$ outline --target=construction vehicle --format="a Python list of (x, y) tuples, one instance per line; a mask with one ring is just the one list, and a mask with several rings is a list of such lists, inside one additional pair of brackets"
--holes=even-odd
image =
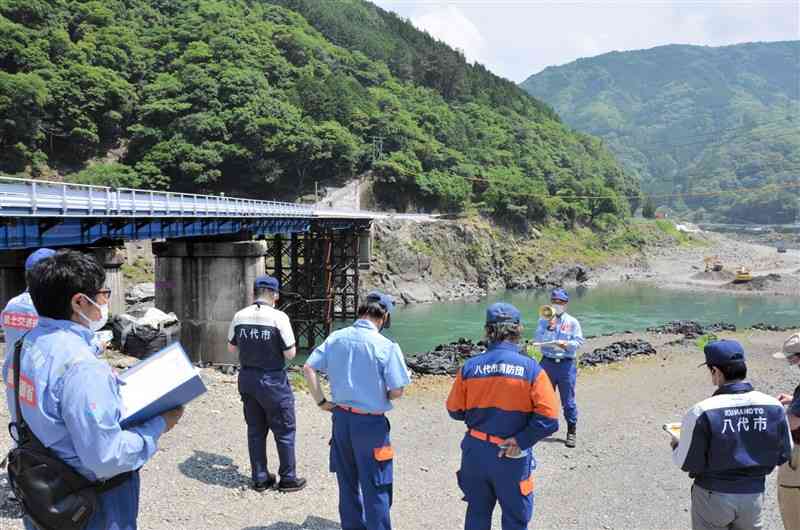
[(712, 272), (710, 271), (718, 272), (723, 269), (723, 264), (718, 256), (714, 255), (715, 256), (708, 256), (704, 258), (705, 268), (705, 272)]
[(746, 283), (752, 280), (753, 278), (750, 270), (742, 266), (737, 269), (736, 272), (735, 277), (733, 281), (735, 283)]

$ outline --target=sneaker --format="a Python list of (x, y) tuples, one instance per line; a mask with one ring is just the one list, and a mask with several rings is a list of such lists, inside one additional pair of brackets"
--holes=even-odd
[(299, 478), (299, 477), (292, 480), (287, 480), (281, 479), (278, 485), (278, 491), (285, 493), (292, 492), (296, 492), (301, 490), (305, 488), (307, 482), (305, 478)]
[(258, 492), (262, 492), (268, 490), (274, 489), (276, 482), (276, 477), (272, 474), (268, 474), (267, 480), (263, 482), (256, 482), (252, 485), (252, 489)]

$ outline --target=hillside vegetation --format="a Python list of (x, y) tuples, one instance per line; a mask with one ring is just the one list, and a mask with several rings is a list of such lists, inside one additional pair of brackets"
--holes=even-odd
[(621, 220), (637, 202), (638, 182), (623, 171), (599, 139), (569, 131), (548, 107), (480, 66), (467, 64), (463, 56), (400, 19), (365, 2), (206, 0), (0, 0), (0, 171), (46, 177), (64, 175), (74, 181), (270, 198), (296, 198), (314, 189), (315, 182), (330, 185), (365, 173), (374, 177), (379, 200), (397, 209), (477, 210), (516, 224), (551, 219), (603, 227)]
[[(739, 222), (788, 223), (797, 217), (800, 175), (800, 41), (744, 44), (720, 48), (674, 45), (639, 51), (611, 53), (547, 69), (521, 83), (526, 91), (552, 105), (567, 123), (580, 131), (601, 136), (628, 169), (641, 178), (643, 191), (654, 195), (657, 204), (667, 204), (680, 210), (687, 207), (699, 210), (697, 216)], [(665, 197), (671, 193), (688, 194), (684, 197)]]

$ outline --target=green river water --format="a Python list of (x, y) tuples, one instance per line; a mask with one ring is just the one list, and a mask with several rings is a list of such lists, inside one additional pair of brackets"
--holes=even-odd
[[(652, 285), (634, 284), (617, 284), (587, 289), (569, 289), (571, 299), (568, 312), (580, 320), (585, 335), (597, 335), (609, 332), (630, 330), (637, 331), (672, 320), (695, 320), (705, 324), (720, 321), (731, 322), (741, 327), (761, 322), (784, 326), (800, 326), (800, 299), (787, 297), (743, 295), (658, 289)], [(407, 354), (429, 350), (439, 344), (450, 342), (462, 337), (477, 339), (481, 337), (485, 307), (495, 301), (510, 301), (522, 311), (527, 330), (526, 336), (530, 338), (535, 328), (539, 305), (548, 302), (548, 291), (506, 291), (494, 293), (477, 302), (455, 302), (411, 305), (399, 308), (393, 317), (392, 328), (383, 332), (398, 342)]]

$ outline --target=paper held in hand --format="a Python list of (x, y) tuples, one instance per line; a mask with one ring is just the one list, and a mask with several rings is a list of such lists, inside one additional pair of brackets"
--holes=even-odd
[(534, 347), (551, 346), (562, 349), (557, 343), (557, 341), (546, 341), (542, 342), (533, 342), (532, 344)]
[(206, 388), (199, 375), (198, 371), (191, 363), (185, 352), (179, 343), (174, 343), (121, 373), (119, 377), (121, 381), (120, 390), (124, 409), (121, 424), (124, 427), (140, 423), (181, 405), (185, 404), (206, 392)]
[(667, 423), (662, 426), (663, 430), (670, 434), (676, 441), (680, 440), (681, 428), (681, 423), (674, 422), (672, 423)]

